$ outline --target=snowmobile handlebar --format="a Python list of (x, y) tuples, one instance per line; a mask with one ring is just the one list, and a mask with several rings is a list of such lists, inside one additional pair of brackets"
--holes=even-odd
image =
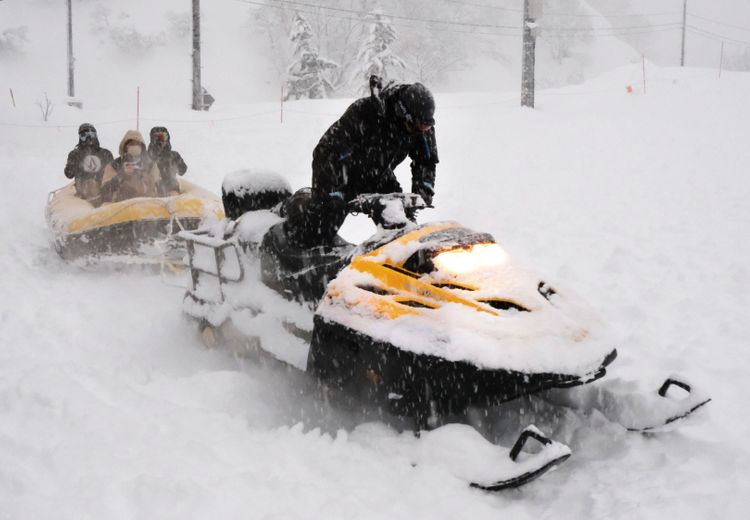
[(397, 193), (379, 194), (362, 194), (351, 200), (347, 207), (349, 212), (354, 214), (361, 213), (368, 215), (376, 224), (388, 229), (401, 228), (415, 221), (415, 215), (417, 211), (428, 207), (421, 195), (413, 193)]
[(411, 211), (423, 209), (429, 207), (425, 202), (421, 195), (413, 193), (392, 193), (384, 194), (374, 193), (372, 194), (362, 194), (357, 196), (348, 203), (348, 210), (352, 213), (362, 213), (370, 215), (377, 209), (387, 206), (395, 202), (400, 202), (405, 211)]

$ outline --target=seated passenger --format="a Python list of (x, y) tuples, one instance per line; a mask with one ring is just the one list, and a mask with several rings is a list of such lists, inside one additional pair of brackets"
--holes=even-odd
[(122, 139), (119, 148), (120, 157), (116, 159), (105, 168), (101, 186), (101, 202), (117, 202), (137, 197), (159, 197), (159, 185), (160, 175), (158, 167), (148, 156), (144, 139), (138, 130), (129, 130)]
[(105, 167), (113, 160), (113, 154), (108, 150), (100, 147), (95, 127), (88, 123), (84, 123), (78, 128), (79, 142), (75, 148), (69, 153), (64, 171), (67, 178), (73, 178), (77, 196), (90, 202), (95, 205), (99, 205), (99, 188)]
[(170, 135), (168, 131), (165, 127), (153, 127), (150, 132), (150, 142), (148, 146), (148, 152), (151, 159), (157, 163), (161, 175), (160, 184), (160, 196), (171, 196), (179, 194), (179, 183), (177, 179), (177, 175), (183, 176), (187, 169), (187, 166), (179, 153), (171, 149)]

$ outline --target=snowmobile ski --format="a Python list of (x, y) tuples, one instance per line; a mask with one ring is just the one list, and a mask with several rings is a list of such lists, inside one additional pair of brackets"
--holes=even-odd
[(507, 475), (493, 482), (470, 482), (471, 487), (493, 492), (522, 486), (542, 475), (560, 464), (570, 457), (571, 453), (569, 448), (565, 445), (551, 440), (543, 434), (535, 426), (528, 426), (521, 433), (507, 456), (514, 464), (518, 464), (519, 457), (528, 439), (535, 439), (543, 445), (542, 451), (528, 456), (527, 465), (517, 467), (524, 472), (511, 476)]
[[(657, 391), (645, 392), (632, 388), (635, 384), (619, 380), (607, 381), (596, 384), (573, 388), (565, 391), (551, 390), (544, 395), (545, 399), (555, 404), (566, 406), (588, 413), (594, 410), (601, 412), (610, 421), (618, 423), (629, 431), (642, 433), (665, 431), (674, 423), (688, 417), (694, 412), (711, 401), (710, 397), (680, 376), (670, 375), (662, 384)], [(671, 387), (681, 388), (686, 395), (680, 398), (670, 392)]]
[[(450, 423), (429, 431), (422, 431), (417, 435), (409, 431), (397, 433), (381, 422), (359, 424), (352, 433), (352, 440), (374, 451), (396, 454), (416, 468), (429, 468), (444, 472), (473, 488), (490, 492), (496, 492), (522, 486), (560, 465), (572, 454), (570, 448), (564, 444), (551, 440), (533, 425), (525, 427), (511, 449), (497, 445), (488, 440), (468, 424)], [(542, 448), (534, 453), (524, 450), (529, 439), (537, 440)]]

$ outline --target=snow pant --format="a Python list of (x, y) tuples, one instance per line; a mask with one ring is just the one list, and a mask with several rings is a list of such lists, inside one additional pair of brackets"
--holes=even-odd
[(308, 188), (303, 188), (295, 193), (286, 203), (284, 209), (286, 220), (284, 230), (289, 240), (296, 246), (302, 248), (308, 248), (319, 246), (333, 245), (336, 236), (347, 215), (347, 208), (346, 201), (340, 196), (316, 192)]
[(375, 168), (362, 163), (357, 163), (352, 156), (339, 156), (316, 149), (313, 154), (313, 188), (296, 191), (285, 207), (287, 221), (284, 228), (289, 239), (299, 247), (307, 248), (323, 245), (333, 245), (335, 238), (347, 215), (347, 203), (358, 195), (365, 193), (386, 193), (401, 192), (402, 189), (393, 171), (386, 167)]

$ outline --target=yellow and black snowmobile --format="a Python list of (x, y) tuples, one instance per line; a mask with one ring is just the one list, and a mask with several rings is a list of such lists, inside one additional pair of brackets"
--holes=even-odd
[(180, 230), (195, 230), (208, 218), (220, 221), (224, 216), (221, 202), (217, 196), (187, 181), (180, 179), (180, 194), (168, 197), (140, 197), (95, 207), (87, 201), (76, 196), (73, 182), (51, 193), (46, 208), (46, 216), (53, 246), (60, 256), (66, 260), (106, 258), (131, 263), (146, 263), (159, 260), (164, 256), (177, 258), (183, 255), (174, 249), (185, 245), (171, 238)]
[[(537, 477), (569, 456), (571, 451), (529, 424), (510, 451), (495, 445), (488, 451), (484, 439), (463, 443), (467, 431), (445, 423), (445, 418), (464, 416), (468, 409), (485, 409), (532, 393), (583, 386), (604, 376), (616, 353), (595, 314), (571, 292), (554, 286), (516, 263), (488, 233), (475, 232), (452, 221), (418, 225), (405, 216), (426, 206), (418, 194), (364, 194), (350, 203), (350, 211), (376, 216), (382, 225), (373, 237), (357, 246), (341, 240), (330, 246), (299, 250), (289, 243), (284, 232), (283, 201), (291, 194), (287, 184), (245, 176), (244, 183), (232, 178), (223, 185), (224, 204), (235, 219), (201, 232), (180, 233), (188, 243), (192, 283), (185, 297), (183, 311), (196, 321), (206, 343), (226, 346), (238, 354), (262, 353), (309, 374), (319, 384), (394, 416), (412, 418), (424, 442), (450, 447), (443, 462), (451, 469), (452, 460), (474, 458), (471, 453), (495, 453), (481, 457), (490, 467), (454, 471), (479, 488), (494, 490), (517, 486)], [(678, 378), (671, 378), (653, 395), (617, 395), (619, 406), (608, 406), (608, 417), (635, 431), (651, 430), (682, 417), (706, 403), (709, 399)], [(565, 404), (570, 407), (585, 401), (594, 406), (615, 399), (605, 387), (593, 385), (598, 393)], [(521, 452), (529, 437), (539, 440), (544, 447), (534, 455)], [(689, 397), (677, 400), (666, 395), (673, 385), (687, 390)], [(463, 458), (456, 456), (459, 446), (471, 446)], [(247, 212), (237, 211), (242, 198)]]

